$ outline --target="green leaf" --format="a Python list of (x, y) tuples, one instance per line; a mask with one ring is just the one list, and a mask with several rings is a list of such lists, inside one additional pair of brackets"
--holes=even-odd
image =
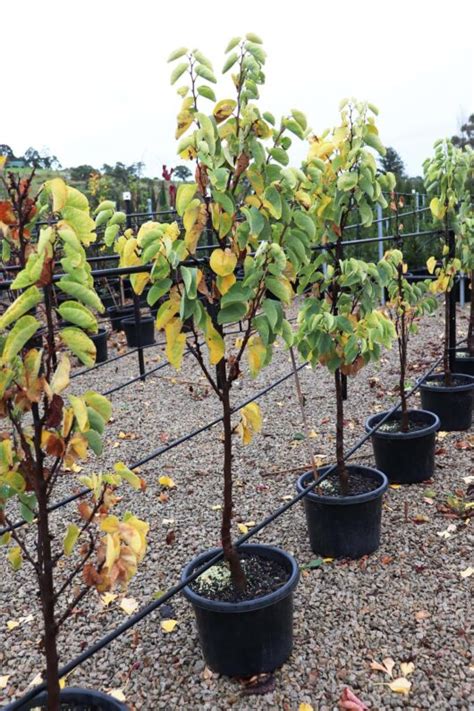
[(137, 489), (141, 489), (141, 479), (131, 470), (122, 462), (119, 462), (114, 465), (114, 469), (116, 473), (126, 480), (133, 488)]
[(314, 240), (316, 236), (316, 229), (314, 221), (309, 215), (300, 211), (293, 212), (293, 217), (294, 221), (299, 228), (308, 236), (310, 240)]
[(253, 206), (250, 208), (242, 208), (242, 213), (246, 216), (249, 223), (251, 233), (254, 237), (258, 237), (260, 233), (261, 233), (265, 226), (265, 219), (258, 209)]
[(238, 302), (234, 302), (228, 306), (221, 309), (218, 314), (217, 318), (217, 322), (221, 325), (241, 320), (246, 314), (249, 306), (245, 303)]
[(80, 534), (80, 528), (75, 524), (73, 523), (68, 525), (67, 531), (63, 543), (65, 555), (69, 555), (71, 554)]
[(282, 317), (282, 311), (280, 303), (272, 299), (266, 299), (263, 301), (262, 306), (264, 312), (268, 320), (273, 331), (275, 331)]
[[(206, 85), (202, 85), (197, 88), (197, 91), (198, 95), (203, 96), (203, 97), (215, 102), (216, 100), (216, 96), (212, 88)], [(180, 153), (179, 146), (177, 152)]]
[(296, 109), (292, 109), (291, 113), (296, 122), (297, 122), (303, 131), (306, 131), (307, 127), (307, 121), (306, 117), (304, 113)]
[(86, 435), (85, 436), (92, 451), (98, 456), (102, 455), (103, 448), (102, 441), (100, 436), (94, 429), (90, 429), (82, 434)]
[(109, 219), (113, 216), (114, 212), (112, 209), (108, 209), (110, 210), (103, 210), (99, 212), (95, 220), (96, 229), (101, 227), (108, 222)]
[(221, 300), (221, 307), (224, 308), (234, 303), (240, 303), (249, 301), (252, 295), (252, 290), (248, 287), (244, 287), (240, 282), (236, 282), (224, 295)]
[(173, 51), (168, 57), (167, 61), (168, 63), (174, 61), (179, 58), (183, 56), (187, 53), (188, 49), (185, 47), (180, 47)]
[(171, 287), (173, 282), (170, 278), (165, 278), (153, 284), (148, 293), (147, 297), (147, 301), (148, 305), (153, 306), (163, 295), (167, 293)]
[(196, 74), (207, 81), (214, 83), (218, 83), (213, 73), (209, 68), (201, 64), (195, 65), (195, 70)]
[(20, 513), (23, 519), (28, 523), (32, 523), (36, 516), (37, 499), (35, 493), (28, 494), (22, 493), (18, 496), (20, 503)]
[(97, 294), (91, 289), (68, 278), (62, 277), (57, 285), (63, 292), (73, 297), (84, 304), (96, 310), (100, 313), (104, 312), (105, 308)]
[(178, 64), (173, 70), (171, 74), (170, 81), (171, 85), (174, 85), (176, 82), (183, 74), (188, 68), (188, 64), (187, 62), (183, 62), (183, 63)]
[(349, 191), (355, 188), (358, 182), (358, 176), (356, 172), (346, 172), (339, 177), (337, 181), (337, 189), (344, 191)]
[(234, 202), (229, 193), (220, 192), (216, 190), (213, 190), (212, 193), (213, 200), (218, 203), (223, 207), (225, 211), (231, 215), (235, 213), (235, 207)]
[(42, 297), (39, 290), (36, 286), (32, 286), (14, 300), (14, 302), (10, 305), (0, 318), (0, 329), (5, 328), (29, 311), (41, 301)]
[(200, 50), (193, 50), (193, 54), (195, 58), (199, 63), (204, 65), (208, 67), (212, 72), (212, 68), (213, 70), (212, 64), (209, 59), (206, 58)]
[(246, 39), (256, 44), (263, 44), (263, 42), (261, 38), (257, 35), (253, 33), (250, 32), (246, 34)]
[(195, 299), (197, 296), (197, 269), (184, 266), (181, 266), (181, 273), (185, 287), (186, 296), (190, 299)]
[(83, 396), (83, 398), (88, 406), (89, 406), (98, 412), (106, 423), (109, 420), (112, 414), (112, 408), (111, 404), (108, 399), (104, 396), (94, 391), (87, 391)]
[(104, 241), (106, 245), (110, 247), (114, 242), (117, 235), (119, 231), (119, 225), (115, 224), (113, 225), (109, 224), (105, 230), (104, 235)]
[(283, 148), (277, 147), (269, 149), (269, 153), (274, 160), (284, 166), (288, 165), (289, 161), (289, 157), (287, 152)]
[(234, 52), (228, 57), (227, 58), (222, 69), (222, 73), (224, 74), (237, 62), (239, 58), (238, 54)]
[(226, 54), (236, 47), (242, 39), (239, 37), (233, 37), (229, 42), (225, 50)]
[(96, 347), (92, 340), (82, 331), (74, 327), (69, 327), (61, 330), (59, 333), (61, 339), (65, 344), (79, 359), (82, 363), (88, 367), (90, 367), (95, 364), (96, 354)]
[(58, 310), (62, 318), (66, 321), (87, 330), (97, 333), (98, 329), (97, 320), (90, 310), (81, 304), (74, 301), (66, 301), (59, 306)]
[(10, 549), (8, 553), (8, 559), (14, 571), (18, 571), (22, 564), (22, 554), (20, 546), (15, 546)]
[(182, 217), (186, 209), (194, 197), (196, 193), (198, 187), (196, 183), (182, 183), (178, 188), (176, 199), (176, 208), (178, 215)]
[(364, 132), (364, 140), (366, 144), (374, 149), (382, 156), (386, 155), (386, 150), (381, 141), (380, 140), (379, 136), (374, 133), (370, 132)]
[(324, 562), (322, 558), (318, 558), (311, 560), (309, 563), (300, 565), (300, 569), (303, 570), (309, 570), (318, 568), (322, 566)]
[(22, 316), (16, 323), (8, 334), (4, 344), (2, 357), (0, 362), (4, 364), (12, 360), (19, 352), (40, 327), (40, 323), (32, 316)]
[(88, 419), (90, 427), (94, 430), (99, 434), (103, 434), (105, 426), (105, 421), (101, 415), (95, 410), (88, 405), (87, 410)]
[(264, 195), (266, 199), (270, 203), (271, 207), (269, 209), (272, 215), (276, 219), (280, 219), (282, 212), (282, 202), (280, 194), (276, 188), (271, 184), (265, 191)]

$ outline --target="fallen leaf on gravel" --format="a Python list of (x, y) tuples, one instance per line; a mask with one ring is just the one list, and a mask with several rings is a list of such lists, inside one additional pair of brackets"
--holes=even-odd
[(390, 484), (389, 487), (390, 488), (394, 490), (400, 489), (401, 487), (401, 485), (399, 484)]
[(167, 534), (165, 540), (165, 541), (167, 545), (171, 545), (175, 542), (176, 536), (174, 530), (170, 530)]
[(410, 691), (412, 685), (410, 681), (404, 677), (400, 677), (387, 684), (387, 685), (393, 692), (401, 694), (408, 695)]
[(467, 477), (463, 477), (463, 481), (467, 484), (470, 485), (468, 484), (474, 483), (474, 475), (471, 475)]
[(222, 507), (222, 505), (221, 504), (211, 505), (211, 510), (216, 511), (220, 510)]
[(474, 448), (474, 446), (471, 442), (464, 440), (462, 440), (455, 443), (455, 447), (458, 449), (463, 450), (470, 450)]
[(112, 602), (118, 597), (118, 595), (113, 593), (107, 592), (104, 593), (104, 594), (100, 596), (100, 598), (105, 607), (106, 606), (107, 606)]
[(323, 558), (323, 562), (326, 563), (332, 563), (335, 559), (331, 557), (325, 557), (327, 558)]
[(437, 496), (436, 491), (432, 490), (434, 489), (426, 488), (423, 493), (424, 497), (431, 499), (436, 497)]
[(8, 620), (6, 624), (9, 631), (11, 631), (20, 625), (20, 622), (16, 620)]
[(162, 520), (162, 524), (166, 526), (170, 525), (176, 522), (174, 518), (170, 518), (168, 519), (166, 518)]
[(251, 527), (255, 526), (255, 522), (253, 521), (247, 521), (249, 522), (240, 523), (238, 524), (238, 528), (241, 534), (246, 534)]
[(243, 679), (242, 681), (244, 688), (241, 693), (243, 696), (252, 695), (264, 695), (273, 692), (275, 689), (275, 679), (273, 673), (261, 673), (253, 676), (249, 679)]
[(33, 679), (32, 679), (27, 688), (33, 687), (39, 684), (43, 681), (43, 678), (41, 672), (37, 673)]
[(430, 522), (430, 518), (427, 516), (423, 514), (416, 514), (412, 519), (413, 523), (420, 524)]
[(413, 662), (401, 662), (400, 667), (403, 677), (406, 677), (413, 673), (415, 666)]
[(380, 561), (383, 565), (387, 565), (393, 562), (393, 557), (389, 555), (383, 555), (380, 560)]
[(132, 440), (137, 438), (137, 435), (134, 433), (120, 431), (118, 435), (119, 440), (120, 439), (127, 440)]
[(368, 707), (351, 691), (347, 686), (343, 691), (339, 700), (339, 708), (349, 711), (368, 711)]
[(126, 614), (133, 614), (138, 608), (138, 601), (134, 598), (128, 598), (124, 597), (120, 602), (120, 606)]
[(430, 613), (426, 610), (420, 610), (415, 613), (415, 618), (417, 621), (421, 621), (429, 618), (430, 617)]
[(446, 449), (442, 447), (435, 449), (435, 455), (441, 455), (446, 454)]
[(448, 432), (444, 431), (439, 431), (438, 434), (438, 439), (443, 439), (447, 436)]
[(317, 438), (319, 435), (314, 429), (310, 431), (308, 436), (310, 437), (308, 438)]
[(173, 488), (176, 486), (175, 483), (172, 478), (166, 475), (163, 475), (159, 477), (159, 484), (167, 488)]
[(106, 692), (109, 696), (111, 696), (117, 700), (121, 702), (125, 702), (126, 698), (121, 688), (116, 688), (114, 689), (107, 689)]
[(209, 680), (214, 678), (218, 675), (217, 674), (213, 672), (206, 666), (203, 671), (201, 675), (201, 677), (205, 680)]
[(440, 538), (446, 539), (450, 538), (453, 532), (456, 531), (456, 525), (454, 524), (450, 524), (446, 529), (442, 531), (438, 531), (437, 534)]
[(163, 492), (161, 492), (158, 497), (161, 503), (166, 503), (169, 499), (169, 497), (167, 493)]
[(460, 573), (461, 577), (463, 578), (467, 578), (471, 576), (474, 572), (474, 567), (468, 567)]
[(298, 711), (314, 711), (313, 708), (313, 706), (307, 703), (301, 703), (299, 706), (299, 707)]
[(169, 620), (163, 620), (161, 623), (161, 627), (165, 633), (171, 633), (175, 628), (178, 623), (177, 620), (167, 619)]
[(370, 668), (373, 670), (381, 671), (387, 674), (392, 678), (393, 669), (395, 665), (395, 661), (391, 658), (384, 658), (381, 664), (373, 660), (370, 664)]
[(300, 569), (303, 570), (308, 570), (315, 569), (319, 567), (323, 564), (323, 559), (321, 558), (316, 558), (318, 559), (314, 559), (309, 562), (305, 564), (300, 565)]
[(0, 676), (0, 689), (3, 689), (7, 686), (10, 675), (3, 675), (5, 676)]

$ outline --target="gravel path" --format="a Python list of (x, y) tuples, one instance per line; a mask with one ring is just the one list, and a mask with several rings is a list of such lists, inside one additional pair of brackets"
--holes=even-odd
[[(359, 561), (333, 561), (312, 570), (303, 570), (295, 596), (294, 651), (289, 661), (276, 673), (266, 694), (248, 696), (241, 682), (217, 677), (206, 668), (200, 653), (192, 611), (183, 598), (177, 596), (163, 614), (178, 621), (172, 633), (162, 631), (160, 614), (155, 613), (72, 673), (66, 683), (108, 690), (121, 688), (131, 709), (280, 709), (294, 711), (305, 701), (318, 711), (335, 710), (343, 688), (347, 685), (372, 709), (469, 709), (471, 663), (469, 655), (470, 592), (473, 578), (460, 576), (472, 564), (469, 520), (453, 516), (445, 505), (448, 493), (466, 492), (465, 478), (472, 474), (472, 433), (441, 433), (438, 437), (435, 477), (431, 483), (389, 489), (384, 502), (382, 546), (376, 553)], [(176, 582), (183, 567), (196, 553), (219, 543), (222, 445), (218, 426), (141, 467), (149, 488), (139, 496), (124, 491), (122, 510), (131, 509), (150, 523), (149, 552), (125, 595), (143, 606)], [(84, 466), (83, 472), (98, 470), (120, 460), (130, 465), (149, 452), (220, 415), (218, 406), (192, 358), (186, 358), (179, 374), (166, 367), (143, 384), (139, 382), (112, 395), (115, 421), (108, 426), (103, 457)], [(263, 432), (246, 449), (236, 442), (234, 456), (236, 489), (234, 531), (238, 536), (238, 522), (259, 521), (294, 494), (295, 472), (287, 472), (308, 462), (306, 443), (297, 438), (302, 426), (292, 378), (260, 399), (264, 420)], [(31, 592), (31, 572), (26, 565), (19, 573), (3, 575), (0, 584), (0, 677), (9, 676), (5, 688), (0, 690), (0, 702), (17, 699), (42, 668), (39, 640), (41, 633), (39, 610)], [(346, 405), (346, 448), (361, 436), (365, 419), (371, 413), (387, 409), (396, 399), (396, 352), (391, 351), (375, 366), (369, 366), (349, 382), (349, 399)], [(64, 663), (127, 618), (120, 606), (121, 594), (106, 607), (93, 591), (64, 628), (59, 642)], [(323, 369), (304, 368), (301, 373), (314, 449), (323, 463), (332, 462), (334, 446), (332, 381)], [(302, 566), (316, 558), (309, 546), (302, 506), (297, 505), (259, 535), (256, 540), (276, 544), (295, 555)], [(440, 353), (441, 323), (436, 315), (425, 319), (420, 334), (412, 339), (412, 378), (423, 372)], [(131, 355), (74, 380), (78, 393), (90, 387), (102, 392), (137, 374), (136, 356)], [(254, 381), (244, 377), (232, 392), (236, 404), (291, 370), (287, 351), (278, 346), (272, 364)], [(414, 662), (411, 692), (407, 697), (388, 689), (389, 675), (370, 669), (370, 663), (390, 657), (396, 662), (392, 677), (401, 676), (400, 662)], [(52, 517), (61, 537), (76, 508), (72, 505)], [(158, 476), (170, 475), (177, 485), (162, 502)], [(156, 347), (145, 354), (149, 369), (165, 361), (162, 347)], [(373, 463), (370, 444), (364, 446), (353, 461)], [(71, 492), (71, 481), (65, 478), (57, 492), (58, 498)], [(458, 334), (466, 335), (466, 314), (460, 314)], [(21, 622), (9, 632), (7, 621)]]

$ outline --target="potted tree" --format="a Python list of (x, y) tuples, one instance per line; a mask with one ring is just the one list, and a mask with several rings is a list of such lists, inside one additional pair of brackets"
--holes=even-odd
[[(460, 246), (461, 269), (470, 276), (470, 308), (467, 341), (466, 346), (455, 350), (455, 372), (463, 373), (474, 376), (474, 219), (470, 201), (466, 199), (460, 203), (458, 218), (458, 234)], [(464, 149), (466, 158), (469, 162), (468, 175), (468, 186), (472, 189), (474, 177), (474, 152), (467, 145)]]
[(442, 256), (440, 265), (434, 257), (430, 257), (427, 262), (428, 269), (435, 277), (431, 284), (432, 293), (444, 294), (443, 372), (431, 375), (420, 387), (423, 408), (436, 413), (440, 419), (442, 431), (467, 430), (472, 424), (472, 405), (474, 386), (474, 376), (451, 372), (450, 332), (455, 304), (451, 294), (455, 282), (455, 278), (461, 267), (460, 255), (462, 248), (460, 216), (468, 215), (470, 208), (470, 198), (466, 186), (470, 163), (468, 152), (454, 146), (450, 140), (445, 139), (436, 142), (434, 156), (424, 162), (425, 183), (428, 195), (433, 195), (429, 206), (436, 223), (441, 224), (444, 243)]
[[(373, 433), (371, 438), (377, 467), (386, 474), (390, 482), (403, 483), (416, 483), (431, 478), (434, 472), (435, 442), (435, 435), (440, 426), (439, 419), (436, 414), (425, 410), (409, 409), (406, 394), (406, 385), (408, 354), (408, 346), (410, 334), (416, 332), (418, 319), (424, 314), (433, 313), (437, 306), (437, 300), (429, 290), (429, 281), (409, 283), (405, 276), (407, 266), (399, 249), (395, 249), (385, 253), (384, 260), (393, 272), (387, 286), (389, 297), (385, 311), (395, 326), (400, 367), (399, 372), (399, 392), (401, 400), (401, 409), (396, 412)], [(383, 412), (370, 416), (366, 423), (366, 430), (371, 431), (388, 413)]]
[[(306, 495), (304, 502), (312, 550), (327, 556), (355, 558), (373, 551), (379, 546), (382, 498), (388, 484), (385, 474), (375, 469), (345, 463), (344, 454), (344, 422), (343, 375), (355, 375), (367, 362), (379, 360), (382, 347), (389, 347), (395, 334), (393, 324), (377, 306), (381, 288), (387, 285), (391, 269), (387, 262), (369, 263), (352, 258), (344, 259), (343, 244), (347, 222), (352, 211), (356, 211), (363, 225), (369, 227), (373, 220), (373, 207), (378, 203), (387, 206), (381, 188), (393, 187), (393, 174), (377, 175), (375, 161), (371, 148), (383, 155), (384, 151), (375, 124), (376, 107), (355, 101), (342, 101), (340, 126), (312, 138), (305, 170), (308, 177), (307, 192), (312, 205), (311, 212), (315, 219), (315, 233), (316, 247), (326, 247), (302, 272), (299, 289), (304, 289), (309, 283), (313, 283), (313, 294), (304, 301), (298, 316), (297, 346), (302, 357), (314, 365), (323, 364), (333, 374), (336, 404), (336, 471), (323, 481), (317, 490)], [(297, 490), (301, 493), (311, 482), (313, 475), (311, 471), (302, 475), (297, 482)], [(318, 268), (326, 262), (325, 274)]]
[[(292, 594), (298, 580), (298, 567), (293, 557), (276, 547), (254, 544), (236, 547), (232, 533), (233, 499), (232, 453), (234, 432), (239, 432), (245, 445), (261, 427), (261, 414), (256, 402), (241, 409), (239, 423), (233, 427), (231, 395), (233, 383), (242, 376), (242, 360), (246, 354), (250, 373), (254, 377), (272, 358), (272, 345), (279, 334), (291, 343), (291, 328), (283, 313), (282, 304), (288, 304), (293, 296), (292, 283), (301, 264), (307, 261), (313, 224), (301, 203), (307, 196), (297, 191), (305, 177), (299, 170), (288, 168), (290, 132), (303, 139), (307, 129), (305, 115), (295, 110), (278, 124), (270, 113), (261, 113), (256, 102), (262, 82), (265, 53), (257, 36), (251, 34), (230, 41), (223, 71), (234, 69), (235, 98), (216, 99), (211, 85), (216, 81), (210, 61), (199, 51), (182, 48), (171, 55), (170, 61), (177, 62), (172, 73), (172, 84), (185, 74), (189, 81), (178, 90), (183, 102), (177, 120), (178, 153), (183, 160), (196, 160), (195, 181), (178, 186), (175, 206), (184, 228), (149, 223), (141, 227), (136, 239), (142, 261), (152, 260), (150, 303), (165, 297), (157, 312), (156, 328), (165, 330), (167, 358), (178, 369), (186, 347), (191, 351), (221, 405), (223, 421), (223, 501), (221, 535), (224, 560), (183, 590), (195, 609), (203, 654), (210, 669), (226, 675), (246, 676), (275, 669), (287, 659), (292, 649)], [(213, 557), (215, 550), (205, 551), (186, 566), (182, 576), (187, 576)], [(242, 338), (236, 342), (225, 336), (225, 325), (238, 321), (244, 324)], [(203, 101), (213, 102), (210, 114), (200, 107)], [(182, 328), (189, 319), (189, 331)]]
[[(90, 589), (105, 591), (117, 583), (125, 585), (134, 573), (145, 552), (148, 525), (128, 512), (122, 520), (109, 512), (117, 501), (115, 490), (123, 478), (138, 489), (142, 481), (122, 464), (117, 464), (114, 472), (80, 477), (80, 481), (91, 489), (90, 502), (82, 499), (77, 514), (67, 526), (50, 518), (49, 508), (62, 477), (69, 477), (77, 461), (86, 459), (89, 449), (98, 455), (102, 448), (101, 435), (111, 414), (111, 405), (105, 397), (91, 390), (79, 395), (68, 394), (71, 352), (88, 367), (94, 363), (95, 347), (85, 331), (98, 329), (91, 307), (103, 312), (103, 307), (95, 291), (84, 247), (96, 239), (86, 197), (57, 178), (45, 184), (39, 200), (47, 211), (49, 224), (40, 231), (37, 244), (31, 246), (24, 268), (17, 276), (11, 288), (24, 290), (0, 317), (0, 417), (3, 423), (0, 441), (0, 523), (9, 526), (18, 506), (22, 516), (37, 533), (33, 538), (24, 530), (13, 528), (0, 539), (11, 567), (17, 571), (23, 563), (31, 565), (37, 583), (44, 625), (43, 646), (45, 656), (47, 692), (21, 708), (46, 707), (52, 711), (85, 705), (100, 709), (124, 709), (123, 705), (99, 692), (76, 689), (60, 691), (59, 664), (57, 641), (61, 628)], [(50, 298), (54, 267), (59, 252), (63, 253), (61, 264), (64, 273), (57, 286), (70, 297), (63, 305), (71, 325), (61, 329), (56, 339), (52, 303)], [(45, 324), (44, 348), (28, 348), (27, 342), (41, 328), (40, 317)], [(34, 306), (38, 306), (38, 317), (27, 314)]]

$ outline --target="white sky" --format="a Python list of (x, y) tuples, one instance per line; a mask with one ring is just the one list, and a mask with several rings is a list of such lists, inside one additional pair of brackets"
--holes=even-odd
[[(389, 0), (339, 0), (335, 1), (302, 0), (283, 3), (254, 0), (203, 0), (79, 0), (73, 3), (67, 0), (1, 0), (2, 102), (0, 117), (0, 143), (9, 143), (16, 154), (22, 154), (28, 146), (47, 148), (65, 165), (145, 162), (148, 175), (161, 175), (161, 164), (175, 165), (182, 161), (175, 155), (175, 119), (180, 100), (169, 83), (170, 65), (165, 64), (169, 52), (179, 46), (199, 47), (212, 61), (218, 78), (229, 38), (250, 31), (262, 36), (268, 56), (266, 68), (267, 83), (262, 92), (261, 108), (279, 116), (295, 107), (305, 112), (312, 127), (318, 132), (336, 122), (339, 99), (349, 95), (374, 102), (380, 109), (379, 126), (383, 143), (393, 146), (400, 154), (410, 174), (421, 173), (421, 164), (438, 137), (451, 136), (474, 109), (474, 61), (472, 33), (474, 10), (473, 0)], [(233, 96), (228, 75), (218, 83), (217, 98)], [(298, 163), (305, 151), (302, 147), (293, 154)]]

